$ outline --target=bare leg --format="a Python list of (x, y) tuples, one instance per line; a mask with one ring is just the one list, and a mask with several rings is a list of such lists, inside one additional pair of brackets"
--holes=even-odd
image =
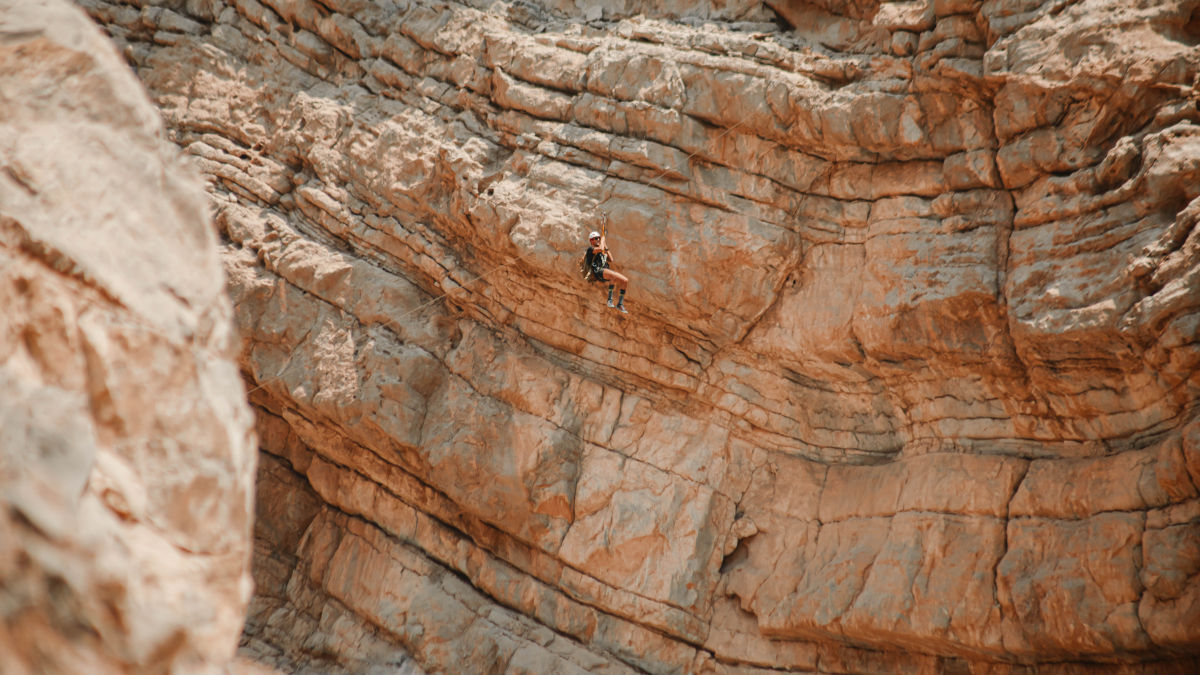
[(605, 280), (610, 283), (608, 305), (610, 307), (614, 307), (612, 300), (612, 290), (615, 285), (619, 290), (619, 297), (615, 306), (621, 313), (628, 313), (624, 306), (624, 300), (628, 283), (628, 278), (621, 273), (615, 272), (610, 269), (606, 269), (604, 273)]
[(622, 274), (609, 269), (604, 269), (604, 280), (616, 286), (620, 290), (625, 290), (628, 285), (628, 278)]

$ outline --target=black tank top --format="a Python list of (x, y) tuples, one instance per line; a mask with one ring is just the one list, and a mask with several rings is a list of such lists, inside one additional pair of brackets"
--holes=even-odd
[(593, 273), (597, 273), (601, 270), (609, 267), (607, 256), (602, 252), (594, 248), (589, 246), (586, 253), (588, 263), (593, 271)]

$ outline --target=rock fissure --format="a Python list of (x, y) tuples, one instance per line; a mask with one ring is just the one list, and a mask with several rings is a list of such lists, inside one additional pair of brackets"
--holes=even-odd
[[(460, 533), (463, 537), (471, 539), (479, 546), (509, 564), (514, 564), (511, 560), (507, 559), (495, 550), (489, 549), (471, 535), (463, 530), (459, 526), (423, 509), (420, 505), (412, 503), (406, 499), (403, 495), (393, 492), (386, 483), (380, 482), (374, 478), (363, 474), (353, 467), (342, 464), (334, 458), (324, 455), (319, 455), (325, 460), (354, 473), (362, 478), (387, 491), (395, 498), (437, 520), (444, 526)], [(388, 459), (381, 456), (375, 451), (369, 450), (382, 461), (392, 467), (408, 474), (416, 481), (422, 481), (421, 477), (411, 472), (409, 468), (392, 463)], [(610, 450), (621, 457), (621, 463), (632, 462), (649, 466), (653, 466), (643, 460), (614, 450)], [(442, 499), (448, 503), (454, 503), (452, 497), (445, 493), (440, 493)], [(641, 596), (635, 592), (634, 594), (650, 602), (661, 602), (661, 600), (646, 596)], [(305, 417), (300, 410), (290, 408), (292, 414)], [(494, 533), (503, 533), (502, 529), (497, 528), (493, 525), (486, 525), (490, 528), (495, 528)], [(326, 428), (337, 433), (341, 433), (336, 426)], [(573, 568), (578, 573), (587, 575), (587, 571)], [(355, 513), (355, 515), (367, 518), (367, 513)], [(533, 546), (532, 542), (521, 542), (523, 546)], [(691, 481), (686, 476), (675, 476), (679, 479)], [(585, 598), (576, 597), (576, 601), (587, 602)], [(442, 564), (452, 564), (451, 560), (442, 560)], [(316, 420), (308, 419), (309, 424), (317, 424)], [(682, 611), (687, 611), (685, 607), (677, 607)], [(599, 610), (605, 610), (600, 606), (595, 606)], [(597, 582), (604, 583), (599, 579), (593, 579)], [(660, 467), (652, 467), (662, 472)], [(477, 516), (467, 516), (473, 519)], [(565, 563), (558, 563), (567, 566)]]
[[(443, 589), (443, 601), (452, 600), (456, 606), (466, 611), (471, 622), (482, 622), (493, 626), (501, 633), (522, 640), (545, 644), (546, 636), (524, 636), (519, 633), (523, 627), (519, 622), (514, 625), (513, 616), (497, 617), (494, 613), (495, 608), (480, 607), (478, 598), (470, 597), (470, 590), (445, 588), (444, 578), (448, 575), (460, 581), (463, 586), (486, 597), (490, 597), (484, 590), (479, 588), (461, 571), (446, 567), (439, 567), (437, 572), (431, 575), (434, 584)], [(406, 644), (411, 644), (421, 633), (405, 630), (397, 631), (394, 622), (396, 616), (387, 611), (375, 616), (368, 616), (366, 620), (381, 630), (390, 633)], [(358, 537), (357, 541), (362, 541), (380, 556), (392, 557), (390, 552), (375, 542), (363, 537)], [(379, 526), (356, 515), (337, 510), (341, 518), (357, 521), (370, 528)], [(557, 631), (552, 632), (578, 645), (577, 637)], [(507, 607), (520, 617), (520, 607)], [(502, 600), (493, 598), (499, 607), (506, 607)], [(354, 608), (339, 602), (353, 614)], [(400, 541), (389, 534), (384, 533), (392, 541)], [(423, 552), (414, 549), (414, 555), (422, 556)], [(408, 613), (400, 613), (399, 618), (404, 619)], [(402, 542), (400, 546), (410, 546)]]
[[(445, 565), (445, 569), (455, 575), (480, 593), (491, 598), (497, 602), (519, 612), (523, 609), (519, 606), (511, 605), (503, 597), (496, 597), (495, 589), (490, 589), (479, 586), (479, 580), (471, 577), (467, 569), (458, 567), (456, 561), (449, 559), (442, 559), (438, 561), (440, 565)], [(430, 513), (423, 511), (428, 517), (435, 519), (463, 540), (469, 540), (505, 565), (513, 565), (512, 561), (506, 559), (496, 551), (488, 548), (468, 533), (463, 531), (453, 524), (445, 521)], [(362, 513), (346, 511), (340, 506), (335, 503), (326, 504), (349, 516), (355, 518), (386, 531), (386, 527), (368, 519)], [(590, 602), (588, 598), (568, 594), (573, 600), (600, 612), (611, 613), (608, 609)], [(354, 468), (342, 466), (345, 470), (353, 472), (363, 478), (388, 491), (397, 499), (405, 501), (403, 496), (390, 491), (386, 485), (375, 483), (371, 478), (358, 473)], [(654, 626), (642, 626), (646, 629), (653, 630), (660, 632), (665, 636), (669, 635), (672, 639), (695, 640), (684, 635), (672, 635)], [(410, 545), (418, 546), (423, 542), (407, 537), (402, 537), (397, 533), (389, 533), (388, 536), (399, 537)], [(651, 598), (642, 598), (649, 602), (659, 602)], [(429, 555), (429, 550), (424, 550), (422, 555)], [(409, 503), (411, 507), (420, 509), (419, 506)], [(545, 579), (540, 582), (550, 584)], [(564, 592), (561, 588), (555, 592)], [(579, 636), (569, 636), (575, 639)], [(622, 619), (629, 620), (629, 616)]]

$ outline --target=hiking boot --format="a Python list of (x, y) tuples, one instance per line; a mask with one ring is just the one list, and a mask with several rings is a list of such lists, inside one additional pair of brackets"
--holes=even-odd
[(616, 306), (613, 301), (611, 297), (610, 297), (607, 302), (607, 307), (609, 308), (613, 308)]
[(622, 304), (617, 305), (616, 309), (622, 313), (627, 314), (628, 312), (625, 307), (622, 302)]

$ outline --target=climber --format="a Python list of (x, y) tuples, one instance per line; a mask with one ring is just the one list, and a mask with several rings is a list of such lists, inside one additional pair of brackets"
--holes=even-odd
[[(607, 307), (614, 307), (623, 313), (628, 313), (624, 305), (624, 301), (628, 283), (628, 277), (609, 268), (612, 256), (606, 245), (606, 238), (596, 231), (592, 231), (589, 235), (589, 244), (586, 254), (587, 263), (591, 268), (594, 281), (609, 281)], [(614, 286), (620, 289), (618, 302), (614, 306), (613, 297)]]

